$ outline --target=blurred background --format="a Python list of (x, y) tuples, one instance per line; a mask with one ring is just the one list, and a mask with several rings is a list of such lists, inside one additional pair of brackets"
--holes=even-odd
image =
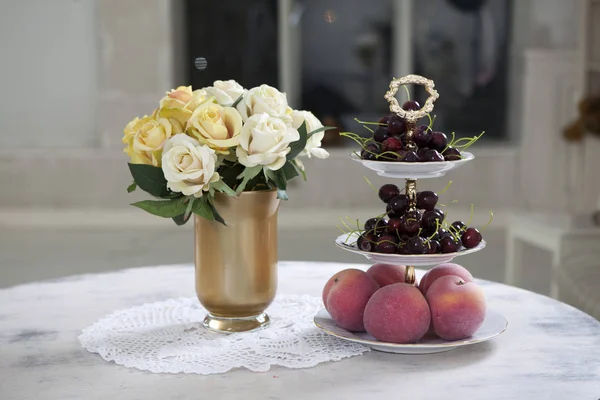
[[(566, 300), (593, 313), (600, 301), (592, 298), (600, 285), (599, 230), (591, 216), (600, 206), (598, 126), (600, 107), (579, 107), (579, 102), (600, 94), (600, 1), (590, 0), (255, 0), (220, 2), (205, 0), (3, 0), (0, 16), (1, 73), (0, 179), (0, 287), (82, 273), (92, 273), (137, 266), (193, 262), (192, 223), (182, 228), (127, 205), (144, 197), (142, 193), (127, 194), (125, 189), (131, 181), (121, 143), (123, 127), (134, 117), (150, 113), (167, 90), (180, 85), (207, 86), (217, 79), (235, 79), (248, 88), (265, 82), (286, 92), (291, 107), (312, 110), (325, 124), (362, 133), (354, 117), (373, 121), (389, 112), (384, 96), (391, 78), (415, 72), (435, 80), (440, 97), (435, 106), (436, 129), (461, 136), (486, 135), (471, 148), (477, 159), (444, 178), (419, 181), (419, 187), (438, 191), (453, 182), (441, 198), (452, 220), (469, 220), (470, 204), (474, 204), (473, 225), (483, 227), (493, 210), (495, 219), (483, 233), (489, 248), (459, 261), (478, 277), (512, 284)], [(280, 215), (280, 260), (337, 261), (363, 263), (364, 259), (334, 248), (339, 217), (366, 218), (383, 213), (384, 207), (364, 177), (377, 187), (386, 182), (347, 158), (353, 145), (335, 132), (327, 134), (323, 144), (332, 155), (326, 160), (306, 160), (308, 182), (294, 181)], [(567, 135), (569, 125), (582, 118), (585, 135)], [(195, 70), (193, 59), (205, 56), (209, 67), (204, 71)], [(423, 93), (417, 91), (412, 95), (423, 101)]]

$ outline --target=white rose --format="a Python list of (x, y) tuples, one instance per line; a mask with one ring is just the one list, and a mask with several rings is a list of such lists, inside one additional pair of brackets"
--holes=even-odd
[(251, 89), (244, 94), (244, 97), (236, 107), (242, 116), (244, 123), (252, 116), (256, 114), (265, 113), (273, 117), (281, 118), (286, 124), (291, 124), (292, 120), (291, 115), (292, 110), (288, 105), (286, 95), (275, 88), (265, 84)]
[[(305, 121), (307, 134), (309, 134), (318, 129), (323, 127), (322, 123), (309, 111), (294, 110), (292, 113), (292, 120), (293, 118), (292, 126), (297, 130)], [(318, 158), (324, 159), (328, 157), (329, 153), (325, 150), (321, 148), (321, 143), (324, 137), (325, 131), (321, 131), (314, 134), (307, 139), (306, 147), (299, 155), (305, 155), (309, 157), (314, 156)]]
[(218, 80), (214, 82), (212, 87), (207, 87), (203, 89), (210, 94), (215, 97), (218, 104), (224, 106), (231, 106), (239, 97), (243, 95), (246, 91), (241, 85), (234, 80), (224, 81)]
[(216, 170), (216, 166), (217, 156), (214, 150), (205, 145), (201, 145), (198, 141), (184, 134), (177, 134), (168, 140), (164, 145), (162, 157), (162, 169), (166, 180), (168, 188), (175, 192), (180, 192), (187, 196), (192, 195), (196, 197), (201, 197), (205, 191), (209, 190), (210, 184), (219, 181), (220, 177)]
[(259, 165), (265, 166), (272, 170), (278, 170), (286, 163), (286, 156), (290, 150), (290, 143), (299, 140), (299, 134), (297, 130), (285, 124), (281, 119), (273, 117), (265, 113), (260, 113), (250, 117), (244, 125), (241, 131), (239, 140), (240, 144), (236, 149), (236, 154), (240, 163), (247, 167), (253, 167)]

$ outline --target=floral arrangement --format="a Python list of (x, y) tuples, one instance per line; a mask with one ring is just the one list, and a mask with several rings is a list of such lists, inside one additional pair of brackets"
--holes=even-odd
[(310, 112), (289, 108), (285, 94), (270, 86), (263, 85), (247, 90), (233, 80), (213, 82), (213, 86), (195, 90), (190, 86), (181, 86), (167, 93), (151, 115), (133, 119), (124, 129), (125, 152), (130, 156), (129, 169), (134, 181), (127, 189), (129, 193), (139, 188), (158, 199), (141, 201), (131, 204), (154, 215), (172, 219), (179, 225), (185, 224), (191, 215), (195, 214), (207, 219), (225, 223), (214, 206), (214, 193), (219, 192), (235, 197), (244, 191), (277, 190), (278, 198), (287, 200), (286, 182), (300, 175), (307, 179), (299, 156), (326, 158), (330, 155), (320, 146), (325, 131), (332, 128), (326, 127)]

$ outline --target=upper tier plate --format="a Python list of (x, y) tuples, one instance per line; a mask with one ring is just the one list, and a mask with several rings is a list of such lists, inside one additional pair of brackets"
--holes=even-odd
[(358, 236), (357, 234), (342, 234), (336, 238), (335, 242), (337, 246), (345, 250), (353, 252), (362, 255), (371, 261), (390, 264), (403, 265), (422, 266), (435, 265), (452, 261), (456, 257), (473, 253), (483, 249), (486, 245), (486, 242), (482, 240), (478, 246), (470, 249), (463, 248), (458, 252), (453, 253), (431, 254), (417, 254), (413, 255), (391, 254), (369, 252), (363, 251), (357, 248), (356, 243)]
[(418, 179), (439, 177), (443, 176), (449, 171), (465, 164), (465, 163), (474, 159), (474, 154), (467, 152), (461, 152), (463, 159), (455, 161), (429, 162), (417, 162), (413, 163), (403, 162), (376, 161), (364, 160), (354, 153), (349, 157), (354, 161), (361, 163), (366, 167), (377, 172), (378, 175), (390, 178), (413, 178)]

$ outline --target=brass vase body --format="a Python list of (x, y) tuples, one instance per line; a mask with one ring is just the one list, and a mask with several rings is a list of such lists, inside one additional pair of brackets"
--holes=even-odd
[(204, 321), (204, 325), (211, 329), (224, 332), (236, 332), (252, 330), (267, 325), (270, 319), (264, 312), (274, 298), (277, 290), (277, 222), (279, 202), (275, 191), (259, 191), (255, 192), (243, 192), (237, 199), (220, 193), (216, 194), (214, 204), (216, 209), (226, 222), (226, 226), (214, 221), (210, 221), (198, 216), (194, 216), (195, 232), (195, 282), (197, 296), (200, 302), (209, 312)]

